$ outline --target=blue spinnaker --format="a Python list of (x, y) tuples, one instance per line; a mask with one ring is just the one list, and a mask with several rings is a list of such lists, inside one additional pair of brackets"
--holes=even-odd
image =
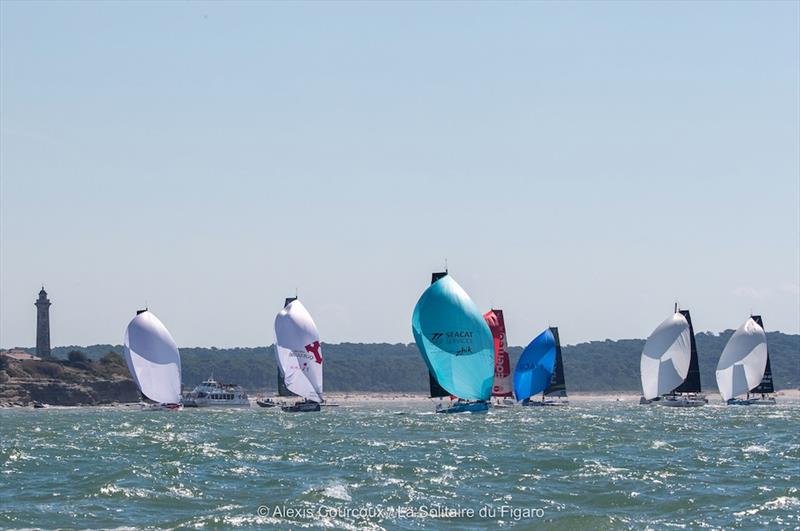
[(524, 350), (518, 362), (514, 372), (514, 393), (517, 400), (524, 400), (545, 390), (550, 383), (555, 368), (556, 350), (555, 337), (549, 328), (536, 337)]
[(490, 330), (481, 313), (463, 289), (448, 275), (438, 280), (425, 290), (414, 309), (412, 320), (412, 328), (415, 340), (423, 358), (441, 386), (452, 395), (468, 400), (488, 400), (491, 395), (494, 376), (494, 344)]

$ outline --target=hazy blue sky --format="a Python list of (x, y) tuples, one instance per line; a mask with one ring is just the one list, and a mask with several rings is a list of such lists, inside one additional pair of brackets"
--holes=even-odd
[(763, 313), (767, 329), (798, 333), (800, 326), (800, 13), (799, 2), (354, 3), (0, 2), (0, 347), (35, 344), (35, 297), (43, 281), (52, 298), (52, 344), (120, 343), (127, 321), (147, 302), (182, 346), (270, 345), (274, 315), (297, 287), (326, 341), (413, 341), (409, 321), (417, 298), (447, 257), (452, 275), (482, 308), (504, 308), (511, 344), (525, 344), (547, 324), (558, 324), (563, 342), (645, 336), (670, 313), (675, 299), (691, 309), (697, 330), (736, 328), (752, 311)]

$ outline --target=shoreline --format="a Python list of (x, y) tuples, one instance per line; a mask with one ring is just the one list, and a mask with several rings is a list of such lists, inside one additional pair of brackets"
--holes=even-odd
[[(326, 402), (333, 405), (343, 405), (393, 403), (423, 404), (439, 401), (424, 393), (402, 392), (387, 392), (356, 391), (352, 392), (333, 392), (325, 394)], [(570, 403), (583, 405), (589, 403), (638, 403), (641, 393), (627, 391), (618, 393), (606, 392), (578, 392), (570, 393), (567, 397)], [(47, 405), (47, 409), (103, 408), (116, 409), (137, 407), (140, 402), (119, 402), (93, 405)], [(779, 403), (791, 403), (800, 401), (800, 389), (786, 389), (778, 391), (774, 394)], [(273, 399), (277, 404), (290, 403), (298, 400), (292, 397), (277, 397), (273, 395), (250, 395), (251, 408), (259, 409), (256, 400), (261, 397)], [(36, 409), (31, 405), (5, 404), (0, 404), (0, 410), (7, 409)], [(722, 404), (721, 396), (716, 392), (706, 394), (710, 404)], [(237, 409), (235, 408), (213, 408), (198, 408), (201, 409)]]

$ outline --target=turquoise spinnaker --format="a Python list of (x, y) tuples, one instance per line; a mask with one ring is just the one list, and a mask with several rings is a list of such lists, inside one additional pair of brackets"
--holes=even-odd
[(494, 376), (494, 343), (490, 330), (481, 313), (460, 285), (448, 275), (441, 278), (427, 288), (418, 301), (413, 313), (412, 328), (415, 340), (423, 358), (441, 386), (452, 395), (467, 400), (488, 400), (491, 395)]
[(518, 362), (514, 372), (514, 393), (517, 400), (524, 400), (545, 390), (550, 383), (555, 368), (556, 350), (556, 342), (553, 334), (549, 328), (536, 337), (524, 350)]

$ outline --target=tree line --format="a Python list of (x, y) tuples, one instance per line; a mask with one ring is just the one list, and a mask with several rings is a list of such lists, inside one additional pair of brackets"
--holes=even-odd
[[(414, 344), (362, 343), (323, 344), (325, 390), (330, 391), (413, 392), (425, 393), (428, 389), (427, 368)], [(640, 339), (598, 341), (562, 346), (567, 392), (634, 392), (640, 390), (639, 363), (644, 340)], [(273, 392), (277, 390), (277, 369), (272, 346), (248, 348), (181, 348), (183, 386), (189, 390), (210, 376), (221, 382), (239, 384), (251, 391)], [(767, 335), (774, 380), (776, 389), (800, 388), (800, 335), (790, 335), (771, 331)], [(719, 334), (699, 332), (696, 336), (703, 389), (710, 391), (716, 390), (715, 369), (721, 353), (733, 330), (727, 330)], [(90, 359), (99, 359), (111, 352), (123, 353), (122, 345), (94, 345), (86, 347), (60, 347), (53, 349), (53, 356), (66, 359), (70, 352), (80, 352)], [(511, 347), (509, 351), (513, 368), (522, 351), (523, 347)], [(71, 354), (76, 362), (81, 357), (77, 354)]]

